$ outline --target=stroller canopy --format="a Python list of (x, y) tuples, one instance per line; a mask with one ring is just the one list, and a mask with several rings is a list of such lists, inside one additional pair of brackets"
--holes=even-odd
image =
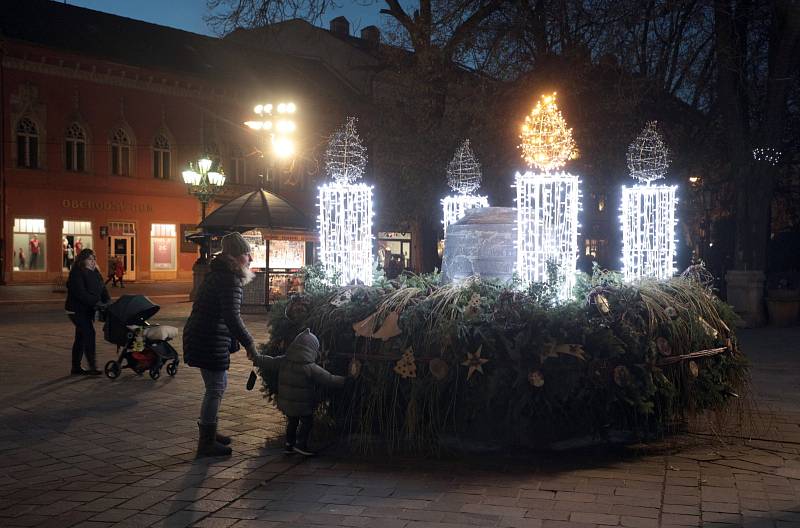
[(160, 310), (160, 306), (153, 303), (148, 297), (141, 295), (123, 295), (108, 308), (108, 312), (116, 319), (126, 325), (135, 324), (141, 321), (146, 320), (154, 315)]

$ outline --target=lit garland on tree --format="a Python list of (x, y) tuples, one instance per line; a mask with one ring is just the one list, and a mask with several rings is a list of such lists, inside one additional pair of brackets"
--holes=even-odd
[(456, 152), (447, 169), (448, 184), (458, 194), (445, 197), (441, 202), (443, 206), (443, 222), (445, 235), (449, 225), (456, 222), (463, 217), (468, 209), (484, 207), (489, 206), (487, 197), (471, 194), (479, 188), (482, 178), (480, 165), (475, 158), (467, 139)]
[(648, 122), (640, 134), (628, 148), (627, 162), (631, 177), (645, 184), (622, 188), (621, 217), (623, 236), (623, 273), (625, 280), (631, 281), (647, 277), (666, 280), (674, 274), (676, 249), (675, 230), (677, 222), (675, 212), (677, 201), (677, 186), (651, 185), (653, 181), (663, 178), (670, 163), (669, 152), (657, 128), (656, 122)]
[(577, 151), (572, 134), (556, 104), (554, 94), (541, 97), (532, 111), (526, 118), (520, 134), (522, 155), (529, 167), (539, 169), (536, 173), (530, 171), (516, 175), (517, 203), (517, 272), (524, 284), (549, 281), (549, 267), (555, 266), (559, 287), (559, 297), (564, 300), (570, 297), (575, 281), (575, 274), (578, 252), (578, 213), (580, 209), (579, 177), (565, 172), (554, 173), (550, 171), (564, 167), (567, 161), (577, 157)]
[(372, 187), (355, 181), (361, 178), (366, 164), (366, 149), (356, 131), (354, 118), (350, 117), (345, 124), (332, 135), (326, 153), (326, 169), (334, 181), (319, 187), (319, 202), (320, 258), (330, 276), (339, 276), (339, 286), (355, 281), (370, 285), (372, 281)]

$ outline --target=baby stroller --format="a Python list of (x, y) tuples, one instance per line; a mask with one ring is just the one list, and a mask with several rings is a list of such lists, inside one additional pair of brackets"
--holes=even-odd
[(154, 381), (160, 377), (161, 367), (166, 363), (166, 371), (171, 376), (176, 375), (179, 362), (177, 351), (168, 342), (177, 336), (178, 330), (173, 326), (150, 325), (147, 319), (159, 312), (160, 306), (154, 304), (144, 295), (124, 295), (104, 309), (105, 323), (103, 328), (105, 340), (117, 346), (118, 357), (105, 365), (105, 375), (112, 380), (119, 376), (122, 368), (130, 368), (140, 376), (146, 370)]

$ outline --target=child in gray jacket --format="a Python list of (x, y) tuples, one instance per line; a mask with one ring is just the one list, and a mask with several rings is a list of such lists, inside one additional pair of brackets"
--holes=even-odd
[(315, 363), (319, 358), (319, 341), (315, 335), (308, 328), (297, 336), (289, 346), (285, 355), (274, 357), (258, 353), (249, 357), (255, 366), (267, 372), (278, 372), (277, 407), (287, 416), (287, 422), (285, 452), (290, 453), (294, 452), (311, 457), (314, 453), (308, 449), (308, 437), (313, 425), (313, 414), (317, 404), (315, 390), (317, 385), (329, 387), (342, 387), (345, 383), (345, 377), (332, 374)]

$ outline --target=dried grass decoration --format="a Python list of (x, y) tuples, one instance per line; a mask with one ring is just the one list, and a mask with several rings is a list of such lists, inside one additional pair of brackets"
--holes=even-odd
[(482, 346), (481, 344), (475, 353), (467, 353), (467, 359), (460, 364), (469, 368), (467, 378), (469, 380), (475, 371), (479, 372), (482, 374), (484, 373), (482, 369), (483, 364), (487, 363), (489, 359), (481, 358)]
[(442, 380), (446, 378), (449, 372), (449, 367), (447, 363), (443, 360), (439, 358), (433, 358), (429, 363), (429, 368), (431, 373), (434, 378), (438, 380)]
[(416, 366), (412, 348), (408, 347), (405, 351), (402, 356), (397, 362), (394, 367), (394, 371), (404, 379), (411, 378), (416, 378)]

